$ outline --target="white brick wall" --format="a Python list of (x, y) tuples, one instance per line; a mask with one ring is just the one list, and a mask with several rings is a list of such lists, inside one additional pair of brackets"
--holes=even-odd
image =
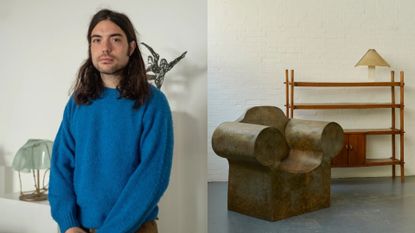
[[(249, 107), (257, 105), (273, 105), (283, 108), (285, 97), (283, 86), (284, 68), (295, 68), (297, 80), (312, 81), (368, 81), (367, 68), (353, 66), (369, 48), (375, 48), (389, 63), (394, 71), (404, 70), (406, 77), (406, 90), (405, 95), (406, 113), (405, 118), (406, 136), (405, 141), (406, 175), (415, 175), (414, 119), (415, 47), (415, 17), (412, 16), (415, 2), (408, 0), (324, 0), (302, 1), (263, 0), (259, 1), (239, 0), (208, 0), (208, 136), (209, 140), (208, 163), (208, 181), (227, 180), (228, 166), (226, 160), (215, 155), (210, 146), (210, 139), (213, 131), (221, 122), (235, 120)], [(337, 110), (333, 111), (295, 111), (296, 118), (335, 120), (346, 127), (370, 126), (375, 127), (389, 127), (390, 112), (386, 110)], [(297, 101), (304, 99), (318, 101), (359, 101), (380, 101), (389, 99), (388, 89), (375, 90), (359, 88), (346, 90), (342, 89), (325, 89), (320, 92), (308, 89), (298, 90), (296, 97)], [(333, 168), (333, 177), (370, 176), (388, 176), (392, 173), (390, 166), (363, 168)], [(380, 154), (386, 155), (390, 153), (389, 136), (369, 137), (368, 154), (376, 157)], [(389, 68), (380, 68), (375, 71), (377, 80), (389, 80)]]

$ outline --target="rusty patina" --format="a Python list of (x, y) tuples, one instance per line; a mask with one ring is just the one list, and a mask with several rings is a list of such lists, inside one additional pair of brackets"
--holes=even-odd
[(337, 123), (294, 119), (287, 119), (281, 109), (271, 106), (258, 106), (250, 109), (239, 119), (235, 122), (225, 122), (218, 126), (212, 135), (212, 147), (216, 154), (227, 159), (229, 163), (228, 196), (228, 209), (236, 212), (271, 221), (278, 220), (323, 208), (330, 207), (330, 161), (341, 149), (343, 145), (343, 130)]

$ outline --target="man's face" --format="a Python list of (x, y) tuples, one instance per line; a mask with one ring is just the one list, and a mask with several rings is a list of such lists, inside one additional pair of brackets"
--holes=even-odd
[(133, 53), (136, 45), (134, 41), (128, 43), (126, 35), (121, 28), (109, 20), (103, 20), (97, 24), (94, 28), (91, 33), (91, 42), (90, 47), (93, 65), (101, 74), (110, 75), (116, 74), (120, 71), (127, 65), (129, 60), (129, 56)]

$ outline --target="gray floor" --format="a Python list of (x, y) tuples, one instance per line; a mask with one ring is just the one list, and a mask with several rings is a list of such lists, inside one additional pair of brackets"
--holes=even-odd
[(392, 180), (392, 178), (367, 178), (337, 179), (332, 181), (332, 188), (331, 207), (291, 218), (274, 222), (270, 222), (250, 217), (227, 210), (227, 182), (213, 182), (208, 185), (209, 202), (208, 219), (208, 233), (215, 233), (303, 233), (383, 233), (415, 233), (415, 177), (406, 177), (405, 183), (401, 184), (400, 179)]

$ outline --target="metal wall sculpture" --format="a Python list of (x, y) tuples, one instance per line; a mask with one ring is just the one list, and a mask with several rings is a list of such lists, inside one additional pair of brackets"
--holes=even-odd
[(159, 90), (161, 88), (165, 78), (165, 74), (173, 68), (178, 62), (184, 58), (187, 52), (187, 50), (178, 57), (169, 63), (165, 58), (160, 59), (160, 55), (154, 51), (154, 49), (150, 46), (143, 42), (140, 44), (142, 44), (150, 51), (151, 55), (148, 56), (148, 65), (146, 69), (148, 79), (153, 80), (155, 84)]

